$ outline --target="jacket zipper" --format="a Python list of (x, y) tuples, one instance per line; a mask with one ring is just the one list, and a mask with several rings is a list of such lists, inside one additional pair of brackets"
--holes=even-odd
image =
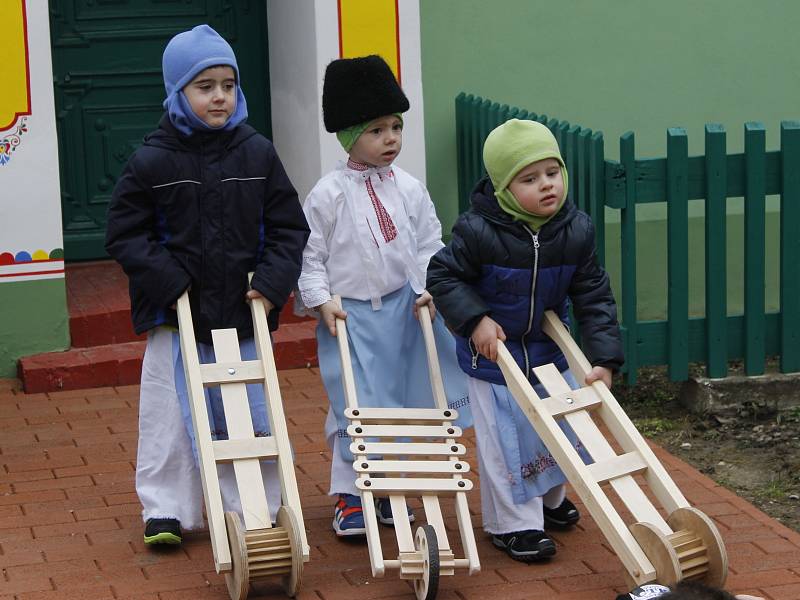
[(534, 313), (534, 301), (537, 275), (538, 271), (539, 245), (538, 234), (526, 226), (524, 226), (526, 231), (530, 234), (533, 242), (534, 250), (534, 265), (532, 277), (528, 327), (521, 337), (522, 348), (525, 362), (525, 371), (526, 377), (530, 381), (531, 373), (530, 362), (526, 342), (526, 337), (532, 329)]
[(472, 357), (471, 362), (471, 367), (473, 370), (477, 370), (478, 353), (473, 344), (471, 337), (468, 340), (468, 346)]

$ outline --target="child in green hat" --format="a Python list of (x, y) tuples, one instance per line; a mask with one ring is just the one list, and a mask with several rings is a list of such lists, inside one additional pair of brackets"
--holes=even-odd
[[(503, 341), (540, 396), (547, 396), (531, 369), (553, 362), (573, 387), (578, 387), (558, 346), (541, 331), (544, 311), (553, 309), (566, 324), (570, 304), (580, 327), (585, 351), (593, 367), (585, 384), (601, 379), (610, 388), (612, 372), (619, 369), (624, 361), (615, 305), (607, 274), (596, 261), (594, 231), (590, 218), (566, 199), (569, 178), (555, 138), (543, 124), (513, 118), (492, 131), (484, 144), (484, 161), (489, 176), (478, 182), (472, 194), (471, 208), (456, 221), (450, 243), (430, 260), (426, 286), (456, 338), (459, 364), (469, 376), (469, 388), (480, 468), (483, 528), (493, 536), (493, 543), (518, 561), (530, 562), (554, 556), (557, 547), (543, 529), (573, 526), (579, 519), (578, 509), (565, 497), (565, 476), (511, 395), (496, 361), (498, 339)], [(564, 430), (586, 461), (591, 460), (567, 426)]]

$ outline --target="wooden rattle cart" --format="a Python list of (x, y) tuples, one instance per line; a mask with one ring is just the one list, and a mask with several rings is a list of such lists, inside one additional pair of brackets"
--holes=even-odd
[[(498, 364), (515, 399), (564, 472), (591, 515), (623, 563), (632, 587), (655, 581), (669, 587), (683, 579), (699, 579), (712, 586), (722, 586), (727, 576), (727, 554), (720, 535), (712, 520), (699, 510), (692, 508), (609, 390), (601, 381), (573, 391), (553, 364), (534, 368), (533, 372), (549, 394), (548, 398), (540, 399), (504, 344), (498, 341)], [(543, 331), (555, 341), (566, 357), (572, 374), (582, 383), (591, 366), (560, 319), (551, 311), (546, 311), (543, 324)], [(565, 419), (594, 460), (593, 464), (586, 466), (556, 422), (556, 417)], [(600, 486), (607, 481), (637, 521), (627, 527)], [(668, 516), (665, 520), (647, 497), (633, 476), (640, 473)], [(590, 410), (603, 422), (624, 453), (618, 455), (593, 420)]]
[[(387, 569), (398, 569), (401, 579), (412, 579), (417, 599), (432, 600), (437, 594), (439, 576), (453, 575), (456, 568), (466, 568), (471, 576), (481, 570), (465, 493), (473, 487), (472, 482), (461, 476), (470, 471), (469, 464), (460, 459), (467, 453), (465, 446), (456, 442), (462, 431), (452, 423), (459, 417), (456, 410), (448, 408), (435, 345), (430, 310), (419, 310), (419, 319), (425, 340), (429, 372), (436, 408), (360, 408), (357, 398), (345, 321), (337, 318), (336, 323), (346, 404), (345, 416), (351, 421), (347, 431), (352, 439), (350, 449), (354, 457), (353, 467), (357, 474), (356, 484), (361, 496), (372, 573), (374, 577), (382, 577)], [(387, 497), (390, 502), (399, 552), (398, 559), (384, 559), (374, 499)], [(451, 548), (439, 503), (440, 496), (453, 496), (465, 558), (456, 558)], [(418, 527), (414, 535), (408, 518), (406, 499), (410, 497), (421, 497), (427, 524)], [(342, 307), (339, 297), (334, 300)]]
[[(287, 595), (294, 597), (299, 591), (304, 561), (308, 562), (309, 552), (287, 430), (263, 299), (251, 300), (257, 360), (241, 361), (236, 329), (212, 330), (212, 337), (216, 363), (200, 364), (194, 334), (188, 293), (184, 293), (177, 303), (180, 339), (213, 553), (217, 573), (224, 573), (230, 596), (234, 600), (246, 599), (251, 582), (280, 576)], [(246, 389), (248, 383), (263, 383), (271, 435), (255, 438)], [(278, 509), (276, 526), (271, 523), (260, 463), (264, 458), (277, 460), (283, 505)], [(236, 512), (223, 512), (217, 463), (232, 462), (244, 518), (244, 524)], [(229, 435), (227, 440), (212, 440), (204, 390), (208, 386), (219, 386)]]

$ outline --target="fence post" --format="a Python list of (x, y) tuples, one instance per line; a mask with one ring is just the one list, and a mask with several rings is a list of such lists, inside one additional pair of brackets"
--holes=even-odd
[(688, 185), (688, 143), (685, 130), (681, 128), (668, 128), (667, 135), (666, 189), (668, 229), (668, 369), (670, 380), (680, 381), (688, 379)]
[(780, 350), (781, 355), (780, 368), (782, 372), (800, 372), (800, 282), (800, 195), (800, 121), (782, 121), (781, 126), (781, 191), (780, 210), (781, 214), (780, 235), (780, 309), (781, 313)]
[(590, 147), (592, 130), (584, 128), (577, 133), (577, 151), (576, 164), (577, 176), (580, 182), (575, 198), (575, 202), (577, 207), (593, 217), (592, 212), (592, 207), (589, 200), (590, 196), (589, 165)]
[(455, 100), (456, 133), (457, 151), (457, 190), (458, 194), (457, 203), (459, 213), (463, 212), (464, 208), (465, 199), (468, 193), (468, 188), (466, 184), (467, 171), (466, 167), (469, 151), (467, 147), (467, 137), (466, 130), (471, 119), (468, 119), (466, 115), (466, 103), (468, 98), (464, 92), (458, 94)]
[(621, 260), (622, 302), (622, 323), (625, 334), (625, 358), (627, 370), (625, 380), (630, 385), (636, 385), (638, 364), (637, 341), (636, 260), (636, 184), (635, 141), (633, 132), (627, 132), (620, 137), (620, 162), (625, 172), (625, 205), (621, 211)]
[(765, 280), (765, 131), (762, 123), (748, 122), (745, 126), (745, 253), (744, 257), (745, 269), (744, 325), (745, 371), (747, 375), (757, 375), (764, 373), (765, 357), (765, 302), (764, 298)]
[(727, 335), (727, 274), (726, 237), (727, 224), (726, 217), (727, 175), (726, 132), (721, 124), (706, 124), (705, 129), (705, 168), (706, 174), (705, 193), (705, 297), (707, 360), (706, 372), (708, 377), (721, 378), (727, 375), (728, 346)]
[(605, 180), (605, 169), (604, 142), (602, 132), (595, 132), (590, 138), (589, 163), (589, 195), (588, 202), (596, 232), (596, 240), (598, 262), (605, 267)]

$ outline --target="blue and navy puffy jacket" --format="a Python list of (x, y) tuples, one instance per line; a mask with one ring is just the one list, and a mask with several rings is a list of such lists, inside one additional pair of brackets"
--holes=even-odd
[(157, 130), (146, 136), (143, 145), (133, 153), (116, 183), (108, 212), (105, 248), (129, 276), (132, 316), (137, 334), (161, 325), (177, 326), (176, 313), (170, 307), (188, 287), (197, 342), (211, 343), (211, 329), (236, 328), (241, 339), (253, 336), (251, 314), (245, 299), (248, 272), (254, 271), (252, 286), (275, 305), (268, 318), (270, 329), (276, 329), (280, 311), (300, 275), (302, 252), (310, 231), (295, 190), (287, 176), (271, 142), (245, 123), (228, 132), (197, 132), (189, 137), (181, 135), (164, 115)]
[(566, 324), (570, 301), (580, 328), (583, 350), (591, 364), (618, 370), (624, 361), (616, 308), (607, 273), (596, 261), (594, 228), (590, 218), (567, 200), (556, 215), (537, 232), (512, 218), (498, 206), (490, 179), (483, 178), (472, 193), (470, 210), (460, 216), (453, 228), (451, 241), (431, 259), (428, 270), (427, 287), (448, 325), (457, 336), (457, 352), (460, 366), (468, 375), (497, 384), (506, 384), (498, 365), (478, 354), (469, 338), (482, 317), (488, 315), (502, 327), (507, 337), (506, 345), (530, 380), (536, 382), (531, 368), (553, 362), (561, 371), (567, 368), (566, 360), (554, 342), (541, 331), (544, 310), (554, 310)]

